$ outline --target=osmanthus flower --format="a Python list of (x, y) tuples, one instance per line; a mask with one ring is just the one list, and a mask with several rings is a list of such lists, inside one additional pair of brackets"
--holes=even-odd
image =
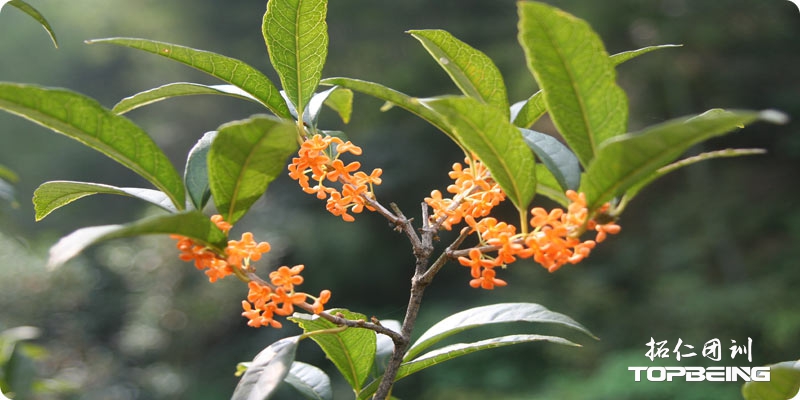
[[(302, 143), (297, 157), (293, 158), (288, 168), (290, 177), (298, 182), (304, 192), (316, 195), (319, 199), (327, 201), (326, 209), (335, 216), (340, 216), (344, 221), (351, 222), (355, 219), (349, 212), (361, 213), (364, 208), (373, 211), (376, 210), (365, 202), (367, 198), (374, 198), (373, 186), (381, 183), (382, 169), (374, 169), (369, 175), (361, 170), (361, 163), (356, 161), (346, 164), (338, 157), (342, 154), (347, 153), (354, 155), (362, 155), (362, 149), (348, 141), (344, 141), (337, 137), (317, 135), (307, 139)], [(325, 182), (335, 182), (340, 189), (329, 185)]]
[[(444, 198), (440, 191), (434, 190), (425, 201), (434, 211), (430, 221), (447, 230), (464, 221), (478, 237), (480, 243), (468, 252), (469, 257), (457, 257), (458, 263), (471, 269), (471, 286), (486, 289), (507, 285), (505, 281), (496, 278), (496, 267), (504, 268), (518, 259), (531, 258), (550, 272), (554, 272), (566, 264), (575, 264), (588, 257), (592, 249), (610, 234), (618, 234), (622, 228), (613, 221), (600, 223), (589, 215), (603, 215), (611, 207), (607, 204), (596, 210), (588, 210), (585, 194), (570, 190), (565, 193), (569, 203), (566, 210), (558, 208), (549, 211), (539, 207), (531, 209), (530, 228), (518, 233), (515, 226), (488, 216), (493, 208), (505, 199), (505, 194), (492, 178), (488, 168), (474, 157), (465, 159), (466, 167), (459, 163), (454, 164), (449, 174), (454, 183), (448, 186), (447, 191), (453, 194), (453, 198)], [(587, 231), (597, 231), (594, 240), (583, 240), (579, 238)]]
[(441, 226), (450, 231), (453, 226), (460, 223), (467, 216), (478, 218), (489, 215), (492, 209), (505, 199), (505, 194), (497, 183), (493, 180), (487, 167), (474, 156), (470, 158), (465, 158), (465, 164), (470, 166), (465, 168), (459, 163), (454, 163), (449, 174), (450, 178), (454, 180), (454, 184), (447, 186), (447, 191), (455, 196), (450, 199), (443, 198), (441, 191), (433, 190), (430, 197), (425, 198), (425, 202), (433, 209), (434, 213), (431, 218), (435, 222), (441, 223)]
[[(194, 261), (195, 267), (204, 271), (212, 283), (234, 273), (248, 283), (248, 292), (247, 299), (242, 301), (242, 316), (248, 319), (248, 325), (256, 328), (266, 326), (277, 328), (283, 326), (273, 317), (291, 315), (294, 311), (295, 306), (303, 304), (303, 308), (318, 314), (324, 311), (324, 306), (331, 297), (330, 291), (324, 290), (316, 297), (295, 290), (295, 287), (303, 283), (304, 279), (300, 274), (304, 270), (304, 265), (297, 265), (293, 267), (282, 266), (269, 274), (270, 281), (266, 282), (254, 277), (251, 262), (259, 261), (265, 253), (269, 252), (271, 246), (266, 242), (257, 242), (251, 232), (244, 232), (240, 240), (229, 240), (223, 255), (219, 254), (210, 248), (195, 242), (189, 238), (177, 235), (171, 236), (178, 241), (176, 246), (180, 251), (179, 258), (185, 261)], [(213, 215), (210, 220), (227, 235), (232, 226), (219, 215)], [(307, 303), (308, 298), (314, 299), (312, 304)]]

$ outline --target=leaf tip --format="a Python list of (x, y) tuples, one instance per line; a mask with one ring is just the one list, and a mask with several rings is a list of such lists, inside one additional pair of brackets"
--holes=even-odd
[(759, 112), (759, 117), (763, 120), (771, 123), (778, 124), (782, 125), (788, 123), (790, 119), (786, 113), (776, 110), (770, 109)]

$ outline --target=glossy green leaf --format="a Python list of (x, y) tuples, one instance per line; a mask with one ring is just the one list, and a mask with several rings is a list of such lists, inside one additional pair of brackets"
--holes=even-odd
[[(376, 351), (376, 333), (370, 330), (358, 328), (348, 328), (340, 332), (311, 335), (310, 338), (316, 342), (334, 364), (357, 394), (370, 372)], [(331, 322), (313, 315), (295, 314), (290, 320), (296, 323), (307, 333), (338, 327)], [(366, 320), (366, 316), (341, 309), (335, 309), (328, 312), (332, 314), (342, 313), (345, 318), (352, 320)]]
[(284, 379), (284, 381), (298, 391), (305, 399), (314, 400), (333, 400), (333, 394), (330, 379), (324, 371), (312, 365), (296, 361), (291, 364), (289, 372)]
[(697, 116), (679, 118), (647, 128), (643, 131), (619, 136), (606, 141), (599, 146), (596, 157), (586, 170), (581, 182), (581, 191), (586, 194), (589, 209), (593, 210), (630, 189), (649, 177), (660, 168), (672, 162), (693, 145), (714, 137), (725, 134), (748, 123), (759, 119), (775, 123), (782, 123), (786, 121), (786, 116), (776, 111), (755, 112), (751, 111), (727, 111), (715, 109)]
[(534, 171), (535, 159), (518, 129), (509, 122), (507, 116), (495, 107), (468, 97), (445, 97), (426, 101), (430, 106), (444, 117), (451, 133), (466, 149), (475, 154), (490, 170), (493, 178), (501, 187), (520, 212), (523, 212), (534, 197), (536, 188), (536, 177)]
[(361, 80), (339, 77), (334, 78), (327, 78), (321, 81), (321, 84), (328, 85), (336, 85), (356, 91), (385, 101), (400, 107), (423, 119), (449, 136), (458, 144), (458, 141), (451, 133), (443, 117), (422, 103), (421, 99), (409, 96), (403, 93), (376, 83)]
[(511, 106), (511, 119), (516, 126), (524, 128), (529, 128), (540, 118), (547, 112), (547, 108), (542, 91), (540, 90), (533, 94), (529, 99), (518, 102)]
[(353, 94), (352, 90), (338, 87), (325, 99), (324, 104), (336, 112), (337, 112), (341, 119), (345, 124), (349, 123), (351, 118), (353, 103)]
[(554, 137), (543, 133), (523, 128), (519, 128), (525, 142), (528, 146), (551, 172), (563, 191), (570, 189), (575, 190), (579, 187), (581, 171), (579, 161), (573, 152)]
[(48, 268), (57, 268), (90, 246), (100, 242), (112, 239), (153, 234), (174, 234), (188, 237), (221, 253), (227, 244), (227, 238), (208, 217), (197, 211), (186, 212), (148, 218), (122, 225), (107, 225), (90, 227), (79, 229), (59, 240), (50, 250), (50, 255), (48, 263)]
[[(480, 341), (471, 343), (461, 343), (448, 346), (425, 354), (412, 361), (401, 364), (399, 371), (395, 379), (397, 381), (422, 370), (465, 355), (484, 350), (518, 344), (540, 341), (545, 341), (559, 344), (579, 347), (580, 345), (559, 337), (540, 335), (510, 335)], [(360, 400), (367, 400), (375, 393), (380, 381), (374, 381), (364, 388), (357, 398)]]
[(140, 175), (168, 195), (177, 209), (182, 210), (185, 206), (185, 192), (180, 176), (166, 156), (147, 134), (127, 118), (115, 114), (101, 106), (97, 101), (77, 93), (61, 89), (42, 88), (37, 86), (9, 83), (0, 83), (0, 108), (20, 116), (78, 141), (106, 155)]
[(318, 85), (327, 55), (328, 38), (326, 18), (327, 10), (327, 0), (272, 0), (267, 3), (267, 10), (263, 19), (262, 32), (268, 49), (271, 62), (279, 76), (284, 90), (291, 101), (302, 114)]
[(81, 198), (96, 194), (110, 194), (134, 197), (148, 202), (173, 213), (178, 211), (167, 195), (160, 191), (151, 189), (119, 187), (96, 183), (69, 181), (50, 181), (42, 184), (34, 191), (33, 200), (35, 211), (35, 219), (39, 221), (55, 210)]
[(742, 387), (742, 394), (745, 400), (785, 400), (794, 399), (800, 389), (800, 361), (788, 361), (770, 365), (770, 377), (769, 381), (752, 381), (745, 383)]
[(618, 53), (611, 56), (611, 61), (615, 66), (639, 56), (656, 50), (672, 48), (680, 47), (683, 45), (668, 44), (663, 45), (659, 45), (649, 46), (635, 50)]
[(248, 93), (276, 115), (288, 119), (291, 115), (276, 86), (263, 74), (248, 64), (236, 59), (210, 52), (164, 42), (135, 38), (109, 38), (89, 40), (85, 42), (89, 44), (103, 43), (124, 46), (140, 50), (171, 59), (204, 72), (233, 85)]
[(625, 196), (627, 200), (631, 200), (643, 188), (648, 185), (653, 181), (665, 175), (678, 169), (692, 165), (699, 162), (713, 159), (722, 158), (737, 157), (749, 155), (757, 155), (766, 153), (765, 149), (726, 149), (722, 150), (706, 152), (690, 157), (683, 159), (660, 168), (646, 178), (640, 181), (630, 189), (626, 191)]
[(206, 85), (194, 83), (179, 82), (165, 85), (135, 94), (135, 95), (124, 98), (113, 107), (112, 111), (118, 114), (123, 114), (140, 107), (174, 97), (206, 94), (231, 96), (255, 102), (260, 104), (260, 101), (248, 93), (236, 86), (232, 85)]
[(8, 5), (13, 6), (25, 13), (37, 21), (45, 29), (49, 36), (55, 47), (58, 48), (58, 44), (55, 33), (49, 23), (41, 13), (25, 1), (19, 0), (0, 0), (0, 11), (2, 11), (3, 6), (7, 4)]
[(202, 210), (211, 196), (208, 174), (208, 153), (213, 142), (217, 136), (217, 131), (211, 131), (204, 134), (198, 142), (193, 146), (188, 155), (184, 175), (184, 181), (189, 198), (194, 206), (196, 210)]
[[(334, 87), (313, 95), (304, 114), (304, 121), (307, 117), (312, 127), (316, 128), (322, 108), (322, 107), (329, 98), (340, 89), (337, 87)], [(341, 90), (350, 91), (346, 89), (341, 89)], [(352, 100), (352, 91), (350, 95)]]
[(414, 344), (410, 346), (405, 356), (404, 361), (414, 360), (419, 354), (433, 345), (453, 335), (464, 331), (491, 324), (519, 322), (542, 323), (556, 324), (577, 330), (590, 336), (594, 337), (586, 328), (566, 315), (551, 311), (541, 305), (532, 303), (502, 303), (469, 309), (447, 317), (437, 323), (421, 335)]
[(481, 101), (495, 106), (507, 113), (509, 108), (505, 84), (499, 70), (490, 58), (480, 51), (468, 45), (444, 30), (410, 30), (409, 33), (420, 42), (436, 61), (447, 73), (463, 94)]
[(519, 40), (524, 50), (529, 68), (543, 92), (548, 111), (556, 127), (585, 167), (593, 159), (597, 148), (601, 142), (626, 131), (628, 112), (627, 97), (615, 81), (616, 73), (602, 42), (586, 22), (548, 5), (534, 2), (519, 2)]
[(210, 189), (217, 209), (228, 223), (235, 224), (266, 191), (269, 184), (285, 170), (287, 158), (297, 150), (296, 128), (293, 124), (262, 115), (239, 121), (235, 121), (221, 126), (208, 154), (208, 172)]
[(300, 339), (299, 335), (279, 340), (262, 350), (252, 361), (237, 385), (230, 400), (264, 400), (270, 398), (286, 377), (295, 358), (296, 350)]
[[(543, 92), (540, 90), (535, 93), (528, 99), (514, 104), (511, 108), (511, 118), (515, 125), (524, 128), (528, 128), (532, 125), (547, 112), (547, 106), (544, 100)], [(682, 46), (668, 44), (664, 45), (650, 46), (636, 50), (619, 53), (610, 56), (611, 63), (615, 66), (639, 56), (657, 50)]]

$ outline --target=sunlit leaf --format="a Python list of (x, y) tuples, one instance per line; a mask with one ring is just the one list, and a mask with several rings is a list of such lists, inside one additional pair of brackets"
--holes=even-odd
[(615, 71), (602, 42), (586, 22), (546, 4), (534, 2), (519, 2), (519, 39), (525, 53), (528, 66), (543, 92), (548, 112), (556, 127), (584, 166), (589, 164), (601, 142), (626, 131), (628, 112), (627, 97), (615, 81)]
[(324, 104), (336, 112), (337, 112), (341, 119), (345, 124), (349, 124), (351, 118), (353, 103), (353, 93), (351, 89), (337, 88), (337, 90), (333, 91), (324, 102)]
[(264, 400), (269, 398), (283, 381), (289, 372), (294, 359), (300, 336), (294, 336), (279, 340), (261, 351), (252, 361), (236, 387), (230, 400)]
[(272, 0), (267, 3), (267, 10), (263, 19), (262, 32), (268, 49), (271, 62), (279, 76), (284, 90), (291, 101), (302, 114), (318, 85), (327, 55), (328, 38), (326, 18), (327, 8), (327, 0)]
[(505, 84), (499, 70), (490, 58), (483, 53), (456, 38), (448, 32), (443, 30), (412, 30), (408, 32), (420, 42), (436, 61), (447, 73), (456, 85), (465, 95), (495, 106), (508, 113), (508, 102)]
[(50, 249), (48, 267), (53, 268), (59, 267), (91, 245), (111, 239), (153, 234), (175, 234), (190, 238), (196, 242), (203, 244), (221, 253), (226, 246), (227, 238), (208, 217), (196, 211), (147, 218), (127, 224), (96, 226), (79, 229), (61, 239)]
[[(352, 102), (352, 92), (347, 89), (341, 89), (337, 87), (334, 87), (313, 95), (310, 100), (304, 116), (304, 121), (312, 126), (316, 128), (323, 104), (326, 104), (330, 97), (338, 91), (345, 91), (350, 92), (350, 99)], [(344, 103), (339, 103), (340, 106), (349, 107)], [(346, 108), (342, 111), (349, 111)], [(339, 115), (344, 119), (346, 117)], [(347, 118), (350, 118), (348, 113)]]
[(206, 94), (231, 96), (255, 102), (260, 104), (260, 101), (248, 93), (236, 86), (232, 85), (206, 85), (194, 83), (179, 82), (165, 85), (156, 88), (141, 92), (129, 97), (124, 98), (113, 107), (112, 111), (118, 114), (123, 114), (140, 107), (174, 97)]
[(232, 224), (239, 220), (264, 193), (270, 183), (285, 170), (287, 158), (297, 150), (296, 128), (293, 124), (262, 115), (239, 121), (235, 121), (221, 126), (208, 154), (208, 171), (210, 188), (216, 207), (226, 221)]
[(42, 88), (37, 86), (9, 83), (0, 83), (0, 108), (20, 116), (78, 141), (106, 155), (140, 175), (168, 195), (177, 209), (182, 210), (185, 206), (185, 192), (180, 176), (163, 152), (144, 131), (125, 117), (117, 115), (101, 106), (97, 101), (77, 93), (61, 89)]
[(715, 109), (697, 116), (678, 118), (647, 128), (640, 132), (623, 135), (608, 140), (599, 146), (596, 157), (587, 168), (581, 181), (581, 191), (586, 193), (589, 209), (593, 210), (633, 187), (659, 169), (672, 162), (693, 145), (716, 136), (722, 135), (746, 124), (759, 119), (775, 123), (784, 123), (787, 116), (775, 111), (756, 112), (752, 111), (727, 111)]
[(197, 210), (202, 210), (205, 206), (210, 197), (210, 190), (208, 174), (208, 158), (207, 156), (211, 146), (217, 135), (217, 131), (211, 131), (204, 134), (198, 142), (193, 146), (188, 155), (184, 175), (184, 182), (190, 199)]
[[(547, 106), (544, 100), (543, 92), (540, 90), (535, 93), (528, 99), (514, 104), (511, 108), (511, 118), (515, 125), (524, 128), (528, 128), (532, 125), (547, 112)], [(664, 45), (650, 46), (636, 50), (618, 53), (610, 56), (611, 63), (615, 66), (639, 56), (656, 50), (677, 47), (681, 46), (668, 44)]]
[(611, 61), (615, 66), (639, 56), (653, 51), (657, 50), (680, 47), (683, 45), (667, 44), (659, 45), (649, 46), (635, 50), (627, 51), (615, 54), (611, 56)]
[(312, 365), (296, 361), (291, 364), (289, 372), (284, 379), (284, 381), (298, 391), (304, 398), (312, 400), (333, 400), (333, 394), (330, 379), (324, 371)]
[(556, 324), (577, 330), (590, 336), (594, 337), (586, 328), (566, 315), (551, 311), (541, 305), (532, 303), (502, 303), (469, 309), (449, 316), (440, 321), (430, 328), (419, 337), (415, 343), (410, 346), (405, 356), (404, 361), (412, 360), (423, 351), (442, 340), (460, 332), (492, 324), (518, 322), (543, 323)]
[(770, 379), (767, 381), (751, 381), (744, 384), (742, 388), (742, 394), (745, 400), (785, 400), (794, 399), (800, 389), (800, 361), (787, 361), (767, 366), (770, 368)]
[[(397, 381), (422, 370), (465, 355), (484, 350), (518, 344), (540, 341), (545, 341), (563, 345), (576, 346), (581, 346), (568, 340), (559, 337), (540, 335), (510, 335), (480, 341), (472, 343), (461, 343), (452, 345), (424, 354), (412, 361), (401, 364), (399, 371), (395, 379)], [(379, 384), (379, 381), (374, 381), (365, 387), (358, 397), (359, 400), (365, 400), (370, 398), (375, 392)]]
[(468, 97), (445, 97), (426, 101), (430, 106), (444, 117), (451, 133), (466, 149), (475, 154), (490, 170), (493, 178), (501, 187), (520, 212), (526, 209), (535, 194), (536, 186), (536, 179), (534, 171), (535, 159), (517, 128), (509, 122), (507, 116), (495, 107)]
[(642, 180), (625, 192), (625, 197), (630, 201), (644, 187), (648, 185), (653, 181), (669, 173), (684, 167), (703, 161), (720, 158), (738, 157), (742, 156), (763, 154), (767, 152), (763, 149), (725, 149), (723, 150), (704, 152), (695, 156), (688, 157), (660, 168), (646, 178)]
[[(369, 375), (376, 351), (376, 333), (370, 330), (358, 328), (348, 328), (340, 332), (311, 335), (310, 338), (316, 342), (334, 364), (345, 379), (357, 393), (362, 384)], [(290, 320), (296, 323), (307, 333), (338, 327), (331, 322), (318, 317), (301, 314), (295, 314)], [(352, 320), (366, 320), (366, 316), (341, 309), (335, 309), (327, 311), (335, 315), (340, 313), (346, 318)]]
[(549, 135), (531, 130), (519, 128), (525, 142), (543, 163), (551, 172), (564, 192), (568, 189), (576, 190), (580, 183), (580, 177), (581, 171), (579, 161), (572, 151), (555, 138)]
[(321, 81), (321, 84), (328, 85), (336, 85), (356, 91), (385, 101), (398, 106), (425, 120), (449, 136), (458, 144), (458, 140), (452, 136), (443, 117), (423, 104), (419, 98), (412, 97), (398, 91), (376, 83), (361, 80), (339, 77), (334, 78), (327, 78)]
[(110, 194), (134, 197), (155, 205), (173, 213), (178, 211), (167, 195), (160, 191), (151, 189), (120, 187), (96, 183), (69, 181), (50, 181), (42, 184), (34, 191), (33, 200), (35, 211), (35, 217), (37, 221), (43, 219), (53, 211), (83, 197), (98, 194)]
[(103, 43), (119, 45), (144, 51), (174, 60), (202, 71), (237, 87), (256, 98), (259, 102), (276, 115), (288, 119), (291, 115), (276, 86), (263, 74), (251, 66), (239, 60), (210, 52), (173, 44), (145, 39), (131, 38), (109, 38), (89, 40), (85, 42), (89, 44)]
[(0, 0), (0, 11), (2, 11), (3, 6), (7, 4), (15, 7), (27, 14), (41, 24), (48, 34), (55, 47), (58, 48), (58, 44), (55, 33), (51, 26), (42, 14), (28, 3), (22, 0)]

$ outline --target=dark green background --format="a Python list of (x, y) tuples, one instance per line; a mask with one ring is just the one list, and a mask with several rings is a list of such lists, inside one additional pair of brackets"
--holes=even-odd
[[(628, 365), (651, 365), (645, 354), (650, 338), (701, 345), (716, 337), (726, 346), (753, 338), (753, 366), (800, 358), (800, 314), (796, 294), (800, 279), (800, 216), (797, 179), (800, 144), (797, 121), (783, 126), (757, 125), (697, 148), (693, 152), (730, 147), (762, 147), (768, 155), (708, 162), (670, 175), (641, 194), (621, 218), (622, 233), (599, 246), (587, 261), (551, 274), (531, 263), (517, 263), (501, 273), (510, 286), (490, 292), (470, 289), (466, 270), (452, 263), (430, 287), (418, 326), (424, 328), (452, 313), (474, 306), (509, 301), (536, 302), (575, 318), (601, 338), (600, 342), (546, 326), (515, 325), (458, 337), (457, 341), (518, 332), (563, 334), (583, 344), (581, 350), (536, 343), (478, 353), (430, 369), (401, 382), (394, 393), (403, 399), (740, 399), (738, 383), (634, 383)], [(21, 325), (40, 326), (43, 336), (34, 342), (47, 352), (33, 366), (17, 365), (19, 372), (35, 367), (40, 384), (62, 394), (28, 394), (35, 399), (226, 399), (235, 387), (234, 367), (280, 337), (298, 333), (296, 328), (250, 330), (239, 315), (245, 287), (233, 279), (211, 285), (191, 265), (177, 260), (172, 241), (162, 236), (118, 241), (94, 249), (53, 273), (44, 269), (47, 249), (62, 235), (83, 226), (126, 222), (155, 211), (130, 198), (100, 197), (83, 199), (35, 224), (29, 199), (40, 182), (58, 179), (94, 181), (121, 186), (142, 186), (147, 184), (100, 154), (4, 112), (0, 116), (0, 163), (18, 172), (17, 197), (21, 207), (0, 206), (0, 330)], [(589, 21), (613, 53), (655, 44), (678, 43), (684, 47), (655, 52), (619, 67), (619, 80), (631, 100), (631, 131), (673, 117), (714, 108), (780, 109), (792, 116), (800, 115), (800, 12), (789, 1), (695, 0), (564, 1), (548, 2)], [(30, 0), (52, 23), (62, 47), (56, 51), (36, 22), (9, 6), (0, 13), (0, 80), (64, 87), (95, 97), (108, 107), (132, 93), (176, 81), (219, 83), (187, 67), (129, 49), (82, 43), (86, 39), (116, 36), (144, 37), (210, 50), (244, 60), (277, 80), (269, 64), (260, 30), (265, 1), (208, 1)], [(405, 29), (443, 28), (490, 55), (503, 72), (512, 102), (526, 98), (536, 89), (516, 40), (516, 7), (513, 1), (372, 1), (332, 0), (329, 9), (330, 50), (324, 77), (345, 76), (376, 81), (418, 97), (458, 92), (443, 72)], [(252, 230), (275, 249), (259, 268), (305, 263), (306, 290), (332, 289), (332, 305), (387, 319), (402, 318), (413, 260), (406, 242), (377, 215), (364, 214), (352, 225), (326, 213), (322, 202), (302, 193), (288, 177), (280, 177), (235, 231)], [(364, 149), (363, 166), (384, 168), (384, 183), (376, 191), (382, 202), (396, 201), (408, 216), (419, 216), (419, 201), (433, 189), (446, 187), (448, 167), (461, 156), (443, 134), (400, 109), (379, 113), (380, 102), (357, 94), (353, 121), (344, 128), (331, 112), (324, 117), (326, 127), (343, 129)], [(243, 101), (223, 97), (197, 97), (172, 100), (131, 112), (129, 117), (147, 130), (181, 169), (188, 149), (205, 131), (263, 110)], [(302, 344), (299, 359), (332, 369), (311, 342)], [(717, 365), (751, 365), (744, 357), (725, 354)], [(334, 375), (338, 398), (349, 398), (342, 380)], [(706, 365), (708, 360), (694, 357), (677, 365)], [(545, 123), (537, 128), (553, 133)]]

